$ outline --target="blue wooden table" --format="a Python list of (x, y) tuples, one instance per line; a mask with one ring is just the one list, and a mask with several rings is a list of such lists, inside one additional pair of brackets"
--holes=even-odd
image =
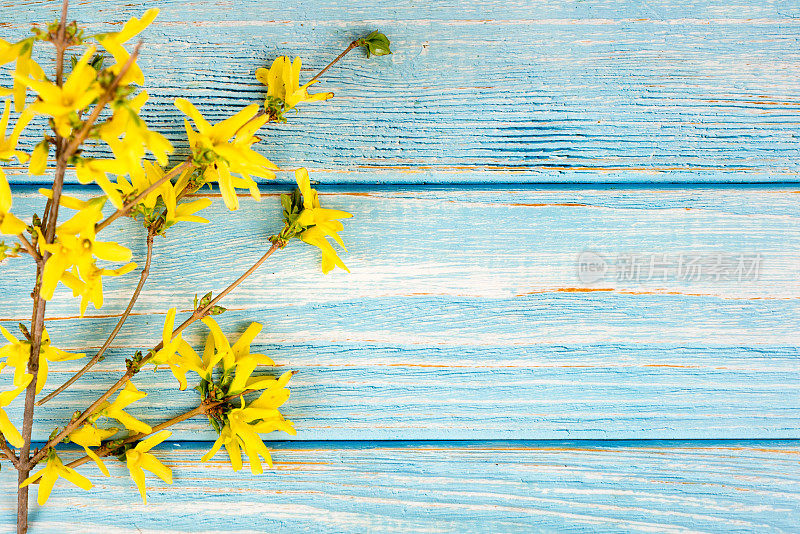
[[(262, 150), (283, 169), (307, 166), (329, 205), (355, 214), (344, 230), (350, 273), (319, 274), (316, 253), (296, 243), (292, 254), (268, 264), (227, 299), (220, 323), (233, 332), (254, 319), (266, 325), (253, 347), (273, 357), (280, 370), (299, 369), (285, 413), (299, 429), (296, 437), (269, 435), (275, 467), (260, 476), (233, 473), (222, 454), (206, 464), (198, 461), (216, 435), (202, 418), (184, 421), (157, 453), (176, 473), (173, 486), (148, 478), (149, 505), (144, 506), (121, 463), (105, 479), (90, 465), (83, 469), (97, 486), (91, 494), (59, 483), (47, 506), (32, 508), (33, 532), (389, 531), (446, 532), (614, 531), (797, 532), (800, 528), (800, 200), (800, 3), (747, 0), (561, 1), (293, 1), (221, 0), (125, 2), (115, 0), (74, 3), (70, 16), (100, 32), (155, 5), (162, 13), (146, 33), (141, 60), (152, 98), (143, 116), (185, 151), (182, 119), (171, 100), (184, 95), (214, 120), (265, 96), (252, 71), (282, 54), (301, 55), (309, 77), (355, 38), (378, 28), (392, 39), (394, 55), (367, 60), (356, 53), (326, 74), (321, 87), (337, 96), (264, 131)], [(217, 198), (209, 216), (214, 222), (157, 240), (150, 283), (108, 357), (67, 393), (38, 413), (35, 439), (40, 440), (119, 376), (126, 356), (157, 343), (167, 308), (189, 309), (194, 295), (228, 284), (265, 249), (266, 237), (280, 224), (278, 194), (291, 188), (292, 173), (281, 171), (260, 204), (243, 198), (241, 210), (228, 215)], [(104, 309), (81, 318), (67, 291), (48, 305), (47, 329), (67, 349), (90, 351), (99, 347), (123, 310), (136, 275), (109, 284)], [(197, 403), (193, 392), (177, 393), (169, 372), (143, 372), (137, 380), (150, 394), (138, 413), (165, 420)], [(0, 322), (10, 327), (29, 318), (30, 267), (18, 262), (3, 264)], [(0, 39), (27, 33), (30, 22), (54, 20), (60, 2), (0, 0)], [(19, 168), (7, 169), (21, 212), (39, 209), (38, 180)], [(11, 530), (15, 505), (11, 471), (1, 472), (0, 525)], [(108, 231), (144, 255), (144, 231), (128, 220)], [(48, 387), (56, 386), (82, 363), (54, 365)], [(678, 260), (705, 264), (698, 276), (671, 270)], [(70, 195), (94, 194), (68, 175)], [(202, 344), (199, 329), (184, 336), (196, 347)], [(587, 276), (586, 265), (603, 267), (600, 276)]]

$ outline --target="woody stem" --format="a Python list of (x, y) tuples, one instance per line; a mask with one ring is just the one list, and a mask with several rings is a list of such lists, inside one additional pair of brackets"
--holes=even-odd
[[(33, 377), (26, 390), (23, 413), (22, 434), (23, 442), (16, 465), (18, 472), (17, 507), (17, 534), (26, 534), (28, 529), (28, 487), (19, 487), (29, 475), (31, 468), (35, 465), (30, 456), (30, 451), (39, 361), (45, 314), (45, 301), (41, 296), (41, 288), (44, 265), (50, 255), (46, 252), (37, 257), (35, 285), (32, 293), (33, 307), (31, 322), (30, 354), (28, 359), (27, 372)], [(55, 172), (51, 198), (44, 229), (46, 243), (53, 243), (61, 193), (67, 160), (63, 155), (66, 145), (66, 140), (57, 134), (56, 144), (57, 167)], [(57, 36), (53, 41), (57, 54), (56, 73), (57, 83), (60, 87), (63, 82), (63, 61), (66, 44), (66, 20), (69, 0), (63, 0), (60, 20)]]
[[(157, 433), (176, 424), (191, 418), (205, 413), (210, 409), (220, 405), (236, 397), (250, 393), (256, 390), (247, 390), (237, 395), (230, 396), (218, 401), (214, 401), (206, 403), (202, 403), (197, 407), (181, 414), (155, 426), (147, 433), (139, 433), (133, 434), (120, 441), (116, 441), (99, 448), (94, 451), (98, 456), (104, 457), (109, 455), (118, 449), (123, 445), (135, 442), (149, 436)], [(73, 468), (82, 465), (92, 459), (88, 456), (84, 456), (69, 463), (67, 466)]]
[(100, 360), (123, 326), (130, 314), (138, 298), (149, 275), (152, 257), (155, 231), (151, 228), (148, 232), (147, 239), (147, 248), (145, 265), (140, 275), (139, 281), (125, 310), (119, 319), (116, 325), (106, 340), (98, 351), (86, 365), (55, 390), (36, 403), (36, 406), (40, 406), (53, 398), (65, 390), (84, 375), (88, 370)]
[(180, 175), (184, 170), (193, 165), (192, 161), (188, 160), (174, 168), (152, 184), (130, 201), (103, 220), (95, 225), (95, 232), (99, 232), (117, 219), (127, 214), (139, 204), (142, 199), (157, 189), (166, 182)]
[(333, 60), (319, 72), (313, 77), (308, 81), (314, 81), (321, 77), (325, 72), (348, 54), (352, 50), (360, 45), (358, 40), (354, 40), (356, 41), (351, 42), (347, 48), (343, 51)]
[[(131, 365), (126, 373), (93, 403), (77, 417), (73, 419), (54, 437), (49, 440), (31, 459), (31, 464), (34, 465), (46, 456), (49, 449), (61, 442), (67, 435), (84, 422), (87, 418), (98, 410), (102, 403), (109, 399), (112, 394), (124, 386), (153, 355), (163, 347), (162, 341), (144, 356), (136, 366)], [(222, 291), (206, 305), (195, 310), (183, 323), (173, 330), (171, 338), (177, 336), (188, 326), (209, 314), (217, 303), (242, 283), (245, 279), (251, 275), (277, 250), (282, 247), (282, 243), (274, 243), (249, 269)]]

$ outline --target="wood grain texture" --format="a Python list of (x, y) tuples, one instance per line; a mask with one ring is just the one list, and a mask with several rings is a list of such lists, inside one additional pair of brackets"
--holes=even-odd
[[(233, 472), (221, 454), (207, 464), (198, 463), (208, 444), (185, 443), (162, 446), (154, 453), (174, 470), (175, 482), (171, 487), (148, 477), (148, 506), (138, 501), (138, 493), (119, 462), (110, 462), (111, 478), (103, 478), (95, 466), (80, 468), (96, 485), (89, 493), (59, 482), (46, 507), (34, 507), (31, 518), (35, 532), (252, 532), (641, 532), (677, 533), (692, 532), (794, 532), (800, 521), (800, 445), (796, 442), (507, 442), (329, 443), (271, 444), (275, 466), (260, 476)], [(8, 492), (0, 496), (0, 521), (9, 526), (12, 503)], [(0, 474), (3, 487), (11, 483), (9, 470)]]
[[(169, 135), (183, 154), (182, 118), (170, 102), (178, 95), (190, 97), (209, 118), (217, 119), (265, 95), (253, 77), (254, 70), (281, 54), (302, 55), (308, 78), (354, 38), (379, 27), (392, 38), (395, 55), (368, 61), (356, 55), (331, 71), (320, 87), (338, 94), (328, 105), (309, 105), (287, 125), (268, 127), (263, 150), (282, 167), (310, 166), (322, 182), (409, 183), (476, 182), (615, 182), (788, 181), (798, 179), (798, 119), (800, 10), (792, 3), (754, 0), (733, 2), (680, 0), (646, 2), (593, 0), (578, 2), (435, 2), (424, 5), (409, 0), (329, 3), (202, 0), (190, 3), (172, 0), (157, 3), (163, 12), (145, 35), (146, 45), (141, 58), (153, 99), (144, 113), (153, 126)], [(142, 4), (119, 1), (75, 3), (70, 13), (96, 31), (110, 31), (114, 23), (143, 12)], [(52, 20), (56, 7), (49, 1), (3, 2), (0, 38), (25, 35), (31, 20)], [(19, 183), (31, 180), (20, 168), (11, 175)]]
[[(785, 187), (603, 188), (519, 187), (512, 190), (476, 188), (323, 188), (322, 204), (354, 213), (343, 234), (350, 252), (344, 256), (353, 273), (320, 274), (317, 253), (299, 242), (277, 256), (224, 303), (231, 310), (219, 318), (227, 332), (240, 332), (252, 319), (266, 325), (253, 347), (272, 356), (282, 370), (299, 369), (285, 413), (298, 424), (298, 439), (797, 438), (800, 434), (800, 379), (798, 357), (800, 238), (796, 190)], [(40, 410), (36, 436), (41, 440), (87, 401), (87, 395), (115, 381), (131, 352), (155, 345), (168, 307), (189, 308), (193, 294), (221, 288), (236, 277), (268, 246), (266, 237), (277, 228), (278, 201), (273, 190), (261, 203), (243, 200), (241, 211), (225, 215), (218, 198), (208, 214), (216, 222), (157, 240), (151, 276), (135, 312), (106, 359), (55, 405)], [(577, 254), (588, 249), (610, 256), (616, 253), (759, 253), (764, 258), (758, 280), (606, 280), (584, 286), (576, 275)], [(90, 352), (101, 344), (127, 302), (127, 293), (138, 278), (136, 272), (107, 284), (107, 307), (78, 319), (76, 302), (64, 291), (48, 304), (47, 329), (63, 348)], [(136, 382), (151, 394), (135, 412), (161, 421), (189, 408), (198, 398), (192, 390), (178, 394), (171, 373), (144, 371)], [(3, 324), (10, 328), (29, 314), (26, 259), (5, 264), (5, 290), (0, 298)], [(145, 238), (130, 220), (111, 228), (108, 237), (135, 244), (141, 257)], [(213, 439), (213, 432), (201, 418), (181, 424), (174, 439)], [(82, 364), (75, 362), (54, 365), (46, 392)], [(199, 348), (205, 328), (190, 329), (185, 338)], [(35, 203), (31, 194), (20, 194), (17, 203), (21, 212)]]

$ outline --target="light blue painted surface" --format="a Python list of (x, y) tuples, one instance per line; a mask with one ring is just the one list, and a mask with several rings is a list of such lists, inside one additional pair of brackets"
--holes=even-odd
[[(326, 442), (270, 444), (276, 467), (259, 477), (234, 474), (221, 455), (205, 465), (196, 461), (208, 444), (187, 443), (164, 446), (156, 452), (177, 474), (172, 486), (148, 479), (148, 506), (137, 503), (138, 493), (119, 462), (109, 462), (112, 478), (101, 478), (94, 466), (84, 470), (98, 486), (90, 493), (59, 483), (47, 507), (36, 509), (31, 518), (47, 530), (65, 533), (255, 532), (640, 532), (673, 533), (696, 532), (794, 532), (800, 519), (798, 445), (780, 442), (477, 442), (438, 442)], [(11, 514), (8, 496), (0, 497), (0, 518)], [(9, 470), (0, 473), (0, 483), (9, 483)]]
[[(316, 252), (300, 243), (275, 257), (225, 301), (230, 311), (218, 319), (228, 332), (240, 332), (251, 319), (266, 325), (255, 343), (284, 369), (298, 369), (286, 414), (298, 423), (298, 439), (800, 438), (800, 369), (797, 342), (800, 237), (795, 189), (787, 186), (671, 189), (565, 188), (479, 189), (443, 188), (323, 189), (324, 204), (356, 214), (344, 231), (351, 273), (319, 274)], [(243, 199), (240, 211), (228, 215), (218, 199), (207, 215), (214, 222), (157, 241), (149, 284), (108, 358), (63, 399), (63, 405), (40, 410), (39, 439), (84, 404), (85, 393), (109, 385), (124, 368), (124, 357), (158, 342), (167, 307), (188, 308), (195, 293), (225, 286), (268, 246), (266, 239), (277, 227), (277, 197), (271, 196), (258, 203)], [(586, 249), (604, 253), (757, 252), (764, 256), (758, 281), (721, 280), (628, 282), (611, 279), (587, 286), (576, 275), (577, 256)], [(123, 310), (137, 273), (107, 284), (107, 306), (78, 320), (77, 304), (65, 290), (49, 303), (48, 331), (67, 348), (85, 350), (99, 347)], [(136, 381), (152, 395), (143, 406), (158, 419), (168, 419), (197, 401), (193, 390), (178, 394), (171, 373), (146, 371)], [(30, 301), (7, 296), (25, 294), (28, 261), (7, 262), (9, 292), (0, 301), (3, 324), (10, 328), (29, 314)], [(213, 431), (200, 418), (181, 425), (175, 439), (213, 439)], [(112, 237), (135, 244), (140, 257), (144, 238), (133, 222), (124, 222)], [(82, 364), (77, 362), (54, 366), (51, 388)], [(200, 351), (206, 329), (191, 328), (185, 337)], [(19, 213), (36, 197), (20, 196)]]
[[(331, 182), (411, 182), (784, 181), (797, 179), (799, 157), (797, 120), (800, 20), (798, 7), (785, 2), (606, 2), (481, 2), (465, 8), (462, 2), (347, 2), (321, 7), (315, 2), (207, 1), (196, 2), (158, 2), (163, 14), (145, 35), (147, 43), (141, 58), (153, 99), (145, 115), (152, 124), (179, 142), (184, 124), (171, 102), (178, 95), (190, 97), (203, 112), (214, 118), (265, 96), (252, 72), (279, 54), (301, 54), (309, 77), (356, 37), (379, 26), (393, 39), (395, 55), (368, 61), (356, 54), (330, 72), (320, 86), (339, 95), (326, 105), (309, 105), (289, 125), (266, 128), (267, 153), (282, 167), (304, 165), (319, 171), (318, 178)], [(22, 10), (3, 0), (2, 39), (25, 31), (30, 20), (53, 19), (57, 5), (29, 0)], [(83, 21), (120, 21), (143, 10), (139, 3), (117, 1), (76, 5), (71, 15)], [(109, 31), (109, 24), (94, 24), (97, 31)]]
[[(797, 180), (800, 6), (784, 2), (470, 2), (287, 3), (160, 1), (161, 17), (148, 33), (142, 60), (153, 98), (145, 116), (177, 142), (182, 124), (170, 101), (183, 93), (214, 118), (264, 96), (249, 74), (279, 54), (301, 54), (309, 77), (355, 36), (379, 27), (392, 38), (396, 55), (371, 61), (354, 54), (319, 86), (338, 94), (329, 104), (307, 107), (287, 125), (267, 128), (265, 153), (283, 168), (306, 165), (319, 182), (365, 185), (322, 189), (327, 204), (356, 214), (344, 233), (352, 275), (320, 275), (310, 249), (270, 263), (226, 301), (225, 328), (238, 332), (252, 319), (267, 325), (255, 345), (285, 369), (298, 369), (285, 412), (298, 425), (298, 442), (272, 442), (276, 467), (259, 477), (233, 474), (219, 456), (207, 465), (197, 461), (213, 436), (200, 419), (184, 422), (158, 454), (175, 469), (176, 485), (152, 484), (147, 509), (118, 465), (105, 480), (91, 467), (82, 468), (99, 486), (91, 495), (59, 485), (48, 507), (33, 511), (34, 532), (365, 531), (637, 531), (794, 532), (800, 524), (799, 442), (769, 440), (800, 437), (800, 380), (797, 326), (800, 322), (799, 186), (669, 186), (666, 182), (784, 182)], [(188, 307), (194, 293), (219, 288), (244, 270), (277, 226), (277, 187), (261, 205), (245, 201), (240, 212), (224, 216), (218, 204), (210, 210), (219, 222), (156, 242), (152, 279), (110, 356), (55, 405), (42, 409), (37, 440), (85, 405), (86, 394), (111, 383), (132, 351), (154, 345), (168, 306)], [(576, 277), (576, 256), (585, 249), (604, 253), (760, 253), (764, 260), (757, 281), (615, 280), (586, 285)], [(48, 330), (69, 349), (97, 349), (123, 308), (136, 274), (108, 284), (107, 307), (82, 319), (64, 292), (49, 304)], [(169, 373), (147, 371), (136, 382), (150, 393), (144, 413), (163, 420), (192, 405), (193, 392), (177, 393)], [(29, 316), (28, 270), (17, 261), (3, 264), (0, 322), (9, 327)], [(29, 21), (53, 18), (56, 2), (0, 0), (0, 39), (20, 35)], [(144, 10), (141, 4), (114, 1), (74, 5), (70, 14), (100, 30)], [(9, 169), (21, 214), (35, 209), (29, 177), (20, 169)], [(143, 234), (126, 221), (109, 231), (143, 255)], [(635, 187), (527, 186), (523, 182), (651, 182)], [(2, 524), (11, 526), (12, 495), (2, 492)], [(52, 368), (51, 387), (77, 368), (72, 363)], [(497, 441), (615, 438), (635, 441)], [(429, 187), (397, 185), (467, 183), (471, 186)], [(2, 470), (0, 484), (10, 488), (9, 469)], [(197, 346), (202, 332), (192, 330), (186, 337)], [(161, 65), (170, 71), (170, 79), (154, 77)]]

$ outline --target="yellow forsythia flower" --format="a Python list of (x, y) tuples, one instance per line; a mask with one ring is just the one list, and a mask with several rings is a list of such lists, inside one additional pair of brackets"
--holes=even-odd
[[(46, 244), (40, 234), (40, 248), (53, 254), (45, 264), (42, 280), (41, 295), (47, 300), (51, 299), (58, 282), (63, 280), (66, 271), (74, 266), (78, 267), (80, 274), (98, 274), (92, 271), (95, 257), (103, 260), (117, 262), (128, 262), (132, 255), (130, 250), (116, 242), (102, 242), (96, 240), (95, 224), (102, 219), (102, 208), (105, 199), (101, 197), (90, 201), (74, 215), (56, 229), (57, 243)], [(121, 268), (126, 272), (135, 267), (135, 264)]]
[(149, 361), (157, 366), (162, 365), (167, 365), (170, 369), (175, 377), (179, 382), (180, 390), (185, 390), (187, 386), (186, 372), (196, 368), (197, 364), (197, 355), (193, 349), (183, 340), (180, 333), (173, 337), (174, 324), (176, 313), (176, 308), (171, 308), (167, 314), (163, 328), (162, 335), (162, 347)]
[[(179, 222), (188, 222), (209, 223), (208, 219), (193, 214), (211, 205), (211, 198), (202, 198), (194, 201), (177, 204), (177, 188), (170, 181), (166, 181), (144, 197), (140, 203), (140, 210), (147, 216), (153, 214), (159, 199), (162, 199), (165, 209), (163, 229), (165, 229)], [(118, 180), (117, 186), (124, 195), (134, 195), (145, 190), (162, 179), (166, 171), (158, 165), (145, 160), (144, 165), (144, 176), (138, 177), (132, 174), (130, 183), (121, 176)]]
[(139, 433), (150, 433), (153, 429), (147, 424), (138, 420), (123, 410), (129, 405), (145, 397), (147, 393), (139, 391), (129, 380), (124, 389), (119, 392), (114, 402), (108, 404), (99, 411), (99, 415), (115, 419), (124, 425), (129, 430)]
[[(206, 317), (201, 320), (211, 329), (211, 350), (209, 348), (208, 341), (204, 352), (203, 365), (197, 373), (210, 382), (214, 365), (222, 360), (223, 371), (235, 370), (234, 378), (227, 390), (228, 395), (237, 394), (247, 389), (261, 389), (253, 386), (264, 380), (260, 378), (250, 378), (257, 365), (274, 365), (273, 360), (265, 355), (250, 353), (250, 345), (262, 328), (262, 324), (252, 322), (232, 347), (216, 321), (210, 317)], [(215, 354), (210, 351), (217, 350)]]
[(0, 432), (11, 445), (18, 448), (22, 447), (24, 443), (21, 433), (17, 429), (11, 422), (6, 412), (2, 409), (8, 406), (28, 385), (32, 379), (32, 375), (25, 374), (21, 384), (12, 390), (0, 393)]
[(293, 62), (286, 56), (280, 56), (274, 60), (269, 70), (262, 68), (256, 69), (256, 79), (268, 87), (267, 100), (264, 107), (269, 108), (269, 99), (274, 98), (283, 101), (285, 110), (293, 109), (298, 104), (302, 102), (309, 102), (326, 100), (334, 96), (332, 92), (319, 93), (310, 95), (307, 88), (318, 81), (316, 80), (300, 86), (299, 79), (302, 63), (300, 58), (296, 57)]
[[(4, 358), (7, 366), (15, 368), (14, 385), (19, 388), (26, 379), (28, 362), (31, 352), (31, 343), (26, 340), (17, 339), (5, 327), (0, 326), (0, 331), (9, 343), (0, 348), (0, 358)], [(48, 362), (60, 362), (83, 358), (85, 353), (69, 353), (52, 346), (50, 337), (46, 329), (43, 329), (41, 341), (36, 390), (37, 394), (41, 391), (46, 382), (48, 374)]]
[(242, 407), (231, 410), (227, 416), (227, 421), (210, 451), (203, 456), (201, 461), (206, 462), (215, 455), (224, 444), (226, 448), (233, 468), (236, 472), (242, 468), (241, 449), (245, 451), (250, 461), (252, 474), (260, 474), (264, 471), (261, 462), (262, 457), (272, 468), (272, 460), (269, 451), (258, 434), (280, 430), (293, 435), (297, 434), (291, 422), (286, 420), (277, 409), (289, 398), (289, 390), (284, 387), (294, 373), (286, 372), (277, 380), (273, 380), (271, 385), (255, 400), (246, 406), (242, 397)]
[[(239, 202), (234, 188), (248, 188), (253, 198), (260, 199), (257, 186), (251, 176), (274, 179), (273, 171), (278, 168), (265, 157), (249, 148), (258, 140), (253, 133), (267, 121), (267, 116), (256, 117), (259, 106), (253, 103), (232, 116), (212, 126), (189, 101), (183, 98), (179, 98), (175, 100), (176, 107), (192, 119), (197, 130), (196, 132), (185, 119), (185, 127), (195, 163), (204, 166), (204, 178), (206, 182), (214, 181), (218, 182), (223, 199), (229, 210), (238, 210)], [(232, 173), (240, 175), (236, 178)]]
[[(128, 60), (130, 55), (122, 45), (140, 33), (151, 24), (158, 14), (160, 10), (154, 8), (146, 11), (140, 19), (132, 18), (125, 23), (122, 29), (118, 32), (102, 34), (95, 36), (97, 40), (114, 58), (116, 63), (109, 70), (115, 74), (119, 73), (122, 67)], [(144, 84), (144, 77), (142, 72), (138, 65), (134, 62), (121, 80), (121, 85), (126, 85), (132, 83), (136, 83), (140, 85)]]
[(95, 51), (95, 47), (89, 47), (74, 66), (69, 76), (62, 86), (45, 80), (37, 80), (17, 74), (13, 76), (15, 80), (26, 85), (36, 91), (40, 99), (32, 104), (28, 109), (37, 114), (47, 115), (53, 118), (56, 132), (63, 137), (68, 137), (72, 129), (72, 117), (74, 113), (85, 108), (101, 95), (102, 89), (96, 81), (97, 73), (93, 67), (88, 63)]
[(28, 154), (22, 151), (16, 149), (19, 137), (21, 133), (31, 120), (33, 116), (32, 112), (25, 111), (21, 114), (14, 127), (10, 135), (6, 136), (6, 133), (10, 119), (10, 100), (6, 100), (4, 106), (2, 118), (0, 118), (0, 160), (9, 161), (15, 156), (20, 163), (25, 163), (28, 159)]
[(108, 178), (108, 173), (120, 175), (127, 174), (130, 169), (126, 166), (125, 162), (119, 161), (115, 159), (99, 159), (79, 158), (75, 165), (76, 175), (80, 183), (85, 184), (95, 182), (106, 194), (113, 205), (118, 209), (123, 208), (123, 201), (117, 186)]
[[(0, 123), (0, 160), (8, 161), (14, 156), (23, 164), (29, 158), (26, 153), (16, 149), (19, 136), (32, 117), (30, 113), (24, 112), (17, 121), (10, 135), (6, 136), (7, 129), (10, 117), (10, 100), (5, 100), (4, 111)], [(10, 187), (2, 168), (0, 168), (0, 234), (15, 235), (25, 232), (27, 225), (17, 217), (10, 213), (12, 198)]]
[(350, 213), (339, 210), (320, 208), (318, 192), (310, 187), (310, 179), (306, 169), (302, 168), (295, 171), (296, 181), (303, 198), (303, 209), (296, 222), (301, 226), (308, 228), (298, 235), (305, 242), (321, 249), (322, 255), (322, 269), (324, 273), (330, 272), (336, 265), (348, 272), (349, 270), (339, 257), (327, 239), (329, 235), (343, 248), (347, 250), (338, 232), (343, 229), (343, 224), (336, 219), (351, 218)]
[(31, 59), (33, 46), (34, 42), (34, 38), (29, 38), (12, 44), (0, 39), (0, 66), (15, 61), (15, 79), (12, 90), (8, 90), (4, 88), (0, 88), (0, 96), (4, 96), (13, 94), (15, 111), (21, 112), (25, 106), (26, 94), (26, 84), (21, 80), (31, 75), (35, 80), (42, 80), (44, 77), (43, 69), (35, 62)]
[(99, 447), (102, 443), (102, 441), (109, 438), (118, 432), (118, 428), (100, 429), (89, 424), (85, 424), (71, 432), (68, 436), (69, 440), (83, 447), (87, 455), (97, 464), (101, 471), (105, 476), (109, 476), (109, 472), (99, 456), (88, 447)]
[(83, 317), (90, 302), (93, 304), (95, 309), (100, 309), (104, 301), (102, 279), (103, 276), (120, 276), (128, 273), (136, 268), (136, 263), (130, 262), (122, 267), (115, 269), (111, 269), (99, 268), (93, 263), (87, 266), (73, 266), (72, 272), (65, 271), (61, 276), (60, 281), (72, 290), (74, 297), (81, 297), (80, 312), (81, 317)]
[(144, 470), (149, 471), (168, 484), (173, 482), (171, 469), (165, 466), (154, 456), (148, 452), (154, 447), (162, 442), (171, 436), (171, 431), (163, 431), (140, 442), (132, 449), (126, 450), (126, 461), (131, 477), (138, 488), (144, 504), (147, 504), (147, 501)]
[(27, 228), (27, 224), (22, 221), (10, 212), (12, 204), (12, 196), (10, 186), (1, 167), (0, 169), (0, 234), (13, 235), (21, 234)]
[(143, 90), (130, 100), (115, 105), (112, 117), (98, 127), (98, 134), (102, 140), (108, 144), (114, 154), (116, 160), (131, 176), (133, 184), (144, 180), (144, 173), (141, 162), (147, 149), (153, 154), (160, 165), (166, 165), (168, 156), (173, 150), (171, 143), (162, 135), (149, 129), (144, 121), (137, 115), (148, 98), (148, 94)]
[(73, 469), (64, 465), (53, 449), (49, 449), (47, 465), (39, 471), (25, 480), (19, 487), (24, 487), (40, 479), (37, 501), (39, 505), (44, 505), (48, 500), (53, 487), (58, 478), (62, 478), (83, 489), (89, 491), (93, 486), (91, 481)]
[(36, 145), (31, 155), (29, 162), (29, 173), (32, 175), (45, 175), (47, 168), (47, 159), (49, 155), (49, 143), (46, 141), (42, 141)]

